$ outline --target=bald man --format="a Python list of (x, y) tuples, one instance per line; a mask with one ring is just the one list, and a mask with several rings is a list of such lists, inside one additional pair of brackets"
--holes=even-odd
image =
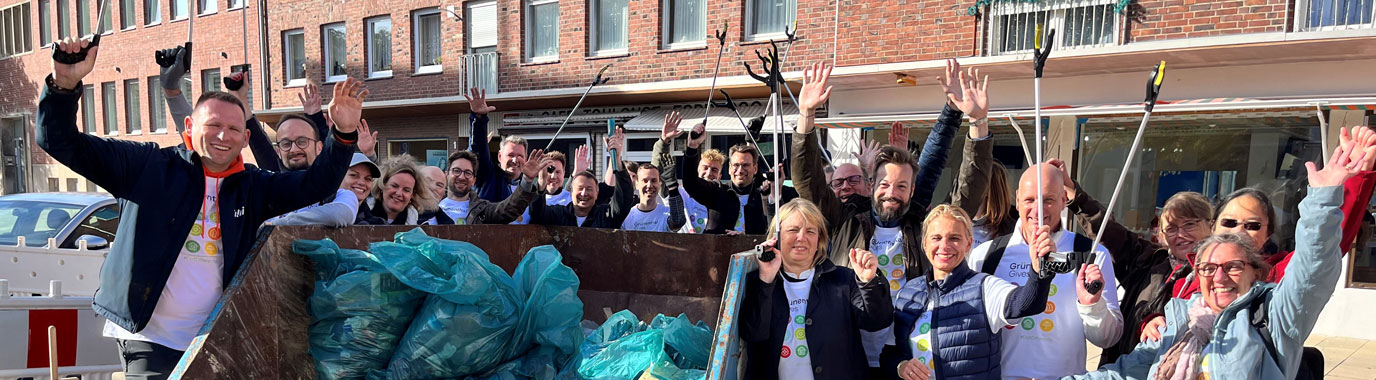
[(868, 185), (868, 180), (859, 166), (854, 164), (846, 163), (838, 166), (831, 174), (829, 181), (829, 185), (838, 198), (845, 200), (852, 195), (858, 194), (865, 197), (870, 197), (872, 190)]
[[(1118, 305), (1117, 286), (1111, 257), (1101, 245), (1094, 248), (1098, 254), (1093, 265), (1083, 268), (1077, 276), (1065, 275), (1054, 278), (1045, 314), (1024, 318), (1015, 326), (1008, 326), (1002, 333), (1002, 374), (1004, 379), (1033, 378), (1054, 378), (1085, 373), (1086, 347), (1085, 340), (1099, 347), (1110, 347), (1121, 337), (1123, 318)], [(1034, 236), (1040, 217), (1042, 224), (1052, 227), (1054, 245), (1060, 251), (1089, 251), (1093, 240), (1062, 228), (1060, 216), (1066, 207), (1068, 197), (1060, 168), (1048, 164), (1040, 164), (1026, 170), (1020, 178), (1015, 201), (1020, 217), (1013, 233), (998, 237), (975, 248), (966, 260), (971, 268), (1017, 284), (1026, 283), (1030, 264), (1027, 242)], [(1090, 294), (1084, 290), (1084, 281), (1102, 280), (1104, 285), (1098, 294)], [(1038, 206), (1037, 171), (1042, 172), (1041, 187), (1043, 202)], [(1057, 353), (1056, 360), (1048, 360), (1048, 353)]]
[[(441, 168), (433, 166), (422, 166), (420, 169), (420, 174), (428, 179), (428, 182), (431, 186), (428, 190), (435, 194), (435, 199), (442, 199), (446, 198), (445, 184), (446, 184), (446, 172)], [(418, 217), (418, 224), (439, 225), (451, 225), (456, 223), (449, 215), (438, 208), (434, 210), (424, 210)]]

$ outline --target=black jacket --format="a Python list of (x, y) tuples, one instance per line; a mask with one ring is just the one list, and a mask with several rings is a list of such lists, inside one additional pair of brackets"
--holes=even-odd
[(501, 202), (492, 202), (476, 196), (476, 192), (470, 191), (470, 205), (469, 212), (466, 218), (466, 224), (508, 224), (520, 217), (531, 204), (536, 196), (545, 197), (537, 192), (533, 181), (526, 179), (521, 182), (513, 193)]
[[(49, 84), (39, 99), (36, 133), (37, 144), (56, 160), (105, 189), (129, 206), (122, 209), (118, 236), (112, 244), (101, 270), (101, 282), (93, 303), (93, 311), (131, 332), (139, 332), (147, 325), (185, 241), (204, 202), (206, 173), (197, 154), (180, 147), (159, 148), (157, 144), (102, 138), (83, 133), (77, 128), (76, 117), (81, 91), (60, 91)], [(334, 194), (345, 174), (353, 147), (352, 143), (339, 142), (336, 137), (351, 141), (357, 135), (341, 136), (336, 132), (328, 137), (321, 154), (308, 170), (276, 173), (248, 165), (224, 177), (218, 195), (224, 262), (221, 285), (227, 287), (244, 261), (260, 226), (267, 219), (313, 204)]]
[[(760, 235), (766, 233), (769, 221), (766, 213), (763, 199), (757, 182), (748, 188), (740, 190), (734, 186), (708, 181), (696, 175), (685, 174), (681, 179), (683, 187), (690, 197), (708, 209), (708, 220), (703, 232), (707, 234), (723, 234), (734, 229), (736, 221), (741, 217), (740, 195), (748, 195), (744, 210), (744, 230), (745, 234)], [(683, 167), (696, 169), (701, 159), (701, 149), (691, 148), (685, 149)]]
[[(835, 266), (830, 260), (823, 260), (815, 269), (805, 313), (805, 334), (815, 379), (866, 379), (870, 370), (861, 339), (860, 330), (877, 331), (892, 325), (893, 305), (885, 276), (880, 272), (869, 282), (861, 284), (852, 269)], [(766, 284), (759, 279), (759, 271), (755, 270), (747, 274), (745, 295), (740, 309), (741, 319), (740, 335), (745, 341), (748, 360), (744, 379), (777, 379), (781, 348), (787, 334), (790, 315), (787, 297), (781, 282), (786, 281), (780, 273), (772, 283)]]
[(608, 228), (615, 229), (620, 228), (631, 209), (635, 205), (632, 182), (629, 175), (623, 170), (616, 170), (617, 183), (611, 201), (605, 204), (597, 204), (590, 212), (583, 223), (579, 226), (572, 201), (567, 205), (548, 206), (542, 189), (535, 195), (536, 199), (530, 202), (531, 224), (601, 228)]

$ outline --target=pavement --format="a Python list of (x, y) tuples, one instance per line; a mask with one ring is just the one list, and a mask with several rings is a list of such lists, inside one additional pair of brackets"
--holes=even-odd
[[(1323, 352), (1325, 361), (1325, 380), (1376, 380), (1376, 341), (1341, 337), (1334, 337), (1319, 335), (1312, 335), (1305, 341), (1305, 346), (1317, 347)], [(1091, 371), (1097, 368), (1101, 350), (1090, 343), (1086, 368)]]

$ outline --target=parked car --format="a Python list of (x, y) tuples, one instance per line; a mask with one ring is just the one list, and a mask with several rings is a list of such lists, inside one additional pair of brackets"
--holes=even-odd
[(26, 247), (46, 247), (50, 237), (58, 242), (58, 248), (77, 248), (79, 241), (86, 241), (88, 249), (106, 249), (115, 236), (119, 221), (120, 206), (116, 199), (104, 193), (69, 192), (50, 192), (46, 193), (25, 193), (0, 196), (0, 246), (17, 246), (20, 237), (24, 237)]

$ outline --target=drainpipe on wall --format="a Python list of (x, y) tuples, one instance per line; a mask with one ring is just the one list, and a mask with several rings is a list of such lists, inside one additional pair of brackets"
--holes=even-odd
[(270, 88), (271, 81), (269, 61), (270, 57), (268, 53), (268, 42), (266, 6), (266, 0), (258, 0), (258, 11), (260, 63), (260, 70), (263, 104), (265, 110), (272, 109), (272, 94)]

